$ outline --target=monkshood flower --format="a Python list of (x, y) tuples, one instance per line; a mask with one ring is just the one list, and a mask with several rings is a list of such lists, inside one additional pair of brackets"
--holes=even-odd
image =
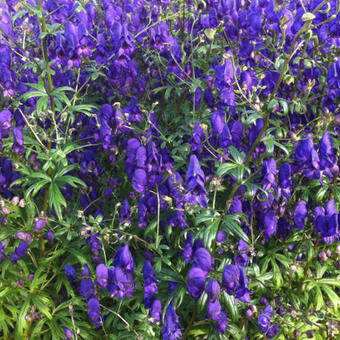
[(99, 264), (96, 268), (96, 276), (97, 280), (96, 282), (98, 286), (102, 289), (106, 289), (107, 288), (108, 280), (108, 269), (105, 264)]
[(274, 158), (270, 158), (270, 159), (263, 162), (262, 171), (262, 180), (263, 188), (265, 191), (269, 191), (272, 187), (276, 187), (275, 183), (276, 177), (276, 162)]
[(283, 163), (280, 168), (279, 171), (279, 189), (283, 196), (287, 198), (289, 198), (291, 193), (292, 184), (291, 177), (291, 165), (288, 163)]
[(273, 310), (271, 306), (269, 305), (263, 310), (265, 311), (261, 312), (258, 318), (258, 322), (260, 329), (262, 333), (267, 333), (269, 329), (270, 325), (270, 322), (273, 315)]
[(101, 327), (102, 325), (103, 319), (100, 313), (100, 305), (98, 300), (94, 297), (88, 301), (87, 307), (88, 313), (89, 314), (87, 314), (97, 328)]
[(336, 160), (335, 155), (336, 153), (334, 148), (332, 147), (330, 135), (329, 131), (326, 131), (323, 135), (323, 136), (320, 142), (319, 154), (320, 158), (320, 163), (321, 169), (326, 169), (325, 173), (331, 178), (333, 177), (331, 172), (328, 169), (332, 168), (335, 163), (336, 165)]
[(200, 122), (196, 122), (192, 136), (192, 137), (189, 142), (191, 145), (190, 151), (193, 152), (197, 152), (198, 154), (202, 152), (203, 146), (202, 144), (205, 138), (205, 135), (202, 126)]
[(186, 241), (184, 245), (182, 253), (182, 257), (186, 263), (187, 264), (191, 261), (193, 253), (193, 248), (192, 243), (193, 235), (192, 233), (188, 233), (186, 239)]
[(146, 308), (151, 309), (155, 294), (157, 294), (158, 293), (157, 280), (156, 274), (152, 266), (151, 262), (148, 260), (144, 263), (143, 269), (144, 281), (144, 298), (143, 302)]
[(305, 221), (308, 214), (307, 204), (306, 201), (302, 200), (298, 201), (294, 211), (294, 215), (293, 217), (295, 224), (295, 226), (298, 230), (299, 231), (303, 229), (305, 225)]
[(238, 244), (238, 248), (239, 254), (235, 256), (235, 261), (236, 265), (245, 267), (249, 265), (248, 247), (247, 243), (240, 239)]
[(46, 232), (44, 236), (45, 236), (45, 238), (51, 246), (52, 243), (53, 245), (54, 238), (55, 240), (55, 236), (54, 232), (49, 230), (49, 231)]
[(154, 319), (155, 319), (156, 322), (160, 322), (161, 320), (162, 308), (161, 301), (159, 299), (155, 299), (152, 304), (151, 308), (149, 312), (150, 316)]
[(172, 302), (168, 307), (166, 311), (165, 318), (162, 330), (162, 335), (164, 340), (173, 340), (180, 339), (182, 338), (181, 327), (178, 316), (177, 315)]
[(65, 274), (67, 278), (73, 286), (77, 277), (76, 271), (74, 267), (71, 265), (65, 265), (64, 270), (65, 268)]
[(64, 332), (66, 337), (65, 340), (71, 340), (73, 339), (73, 335), (71, 330), (69, 328), (65, 327), (64, 328)]
[(221, 307), (220, 303), (218, 299), (217, 298), (214, 302), (210, 302), (210, 300), (207, 304), (207, 317), (208, 319), (217, 320), (219, 319), (221, 311)]
[(95, 287), (93, 282), (91, 278), (84, 278), (81, 280), (80, 287), (80, 295), (82, 296), (88, 301), (90, 298), (95, 296)]
[(278, 332), (279, 332), (280, 328), (278, 325), (272, 325), (274, 326), (270, 327), (266, 335), (267, 337), (267, 338), (271, 339), (275, 337)]
[(4, 252), (4, 247), (1, 241), (0, 242), (0, 259), (5, 260), (6, 260), (5, 251)]
[(217, 320), (216, 327), (216, 332), (224, 334), (226, 332), (227, 328), (228, 321), (227, 316), (227, 314), (223, 311), (221, 311), (219, 316)]
[(15, 252), (10, 255), (10, 261), (14, 264), (16, 264), (18, 260), (20, 260), (26, 253), (28, 249), (28, 245), (24, 242), (21, 242), (18, 247), (15, 251)]
[(210, 253), (205, 248), (201, 247), (195, 251), (193, 261), (193, 267), (197, 267), (201, 269), (205, 274), (206, 276), (208, 275), (211, 268), (212, 261)]
[(132, 273), (124, 272), (119, 266), (114, 268), (110, 268), (108, 274), (108, 281), (107, 290), (111, 293), (111, 297), (117, 296), (120, 299), (124, 299), (127, 297), (132, 297), (134, 292), (135, 286)]
[(248, 282), (245, 272), (243, 268), (235, 265), (227, 265), (223, 271), (222, 284), (224, 288), (229, 295), (233, 295), (237, 298), (246, 303), (249, 303), (250, 301)]
[(271, 210), (266, 213), (265, 213), (263, 218), (264, 234), (265, 238), (268, 240), (270, 236), (274, 235), (276, 233), (277, 227), (277, 218), (274, 210)]
[(11, 122), (12, 117), (12, 113), (8, 110), (4, 110), (0, 112), (0, 148), (1, 146), (1, 139), (9, 136), (9, 132), (12, 125)]
[(218, 297), (220, 293), (220, 286), (218, 281), (214, 279), (211, 279), (208, 283), (205, 289), (206, 292), (208, 296), (208, 298), (210, 302), (214, 302)]
[(35, 223), (34, 228), (34, 232), (39, 233), (41, 232), (43, 228), (47, 225), (47, 220), (45, 219), (38, 219)]
[(131, 210), (129, 205), (128, 200), (124, 200), (122, 206), (120, 219), (119, 221), (119, 225), (124, 224), (124, 226), (129, 226), (131, 223)]
[(24, 242), (29, 245), (32, 241), (33, 239), (31, 234), (26, 232), (20, 231), (16, 233), (16, 237)]
[(134, 267), (134, 263), (132, 255), (129, 249), (129, 245), (127, 244), (123, 247), (119, 248), (116, 252), (114, 256), (114, 265), (121, 268), (128, 273), (133, 273)]
[(14, 141), (12, 149), (13, 149), (15, 153), (22, 153), (24, 150), (24, 143), (23, 132), (23, 128), (21, 127), (17, 127), (17, 126), (13, 128), (13, 139)]
[(335, 200), (331, 199), (326, 206), (325, 211), (320, 207), (316, 207), (314, 210), (315, 215), (314, 222), (315, 229), (320, 233), (322, 237), (324, 242), (330, 244), (339, 240), (340, 235), (339, 224), (339, 214), (336, 210)]
[(205, 287), (206, 274), (203, 270), (198, 267), (194, 267), (190, 269), (188, 276), (188, 285), (187, 287), (190, 294), (194, 299), (199, 299), (203, 292)]
[(197, 204), (197, 203), (206, 208), (207, 207), (206, 192), (204, 187), (205, 177), (204, 173), (201, 168), (198, 160), (195, 155), (191, 155), (188, 170), (186, 174), (186, 179), (188, 186), (188, 190), (185, 196), (185, 202), (193, 205)]

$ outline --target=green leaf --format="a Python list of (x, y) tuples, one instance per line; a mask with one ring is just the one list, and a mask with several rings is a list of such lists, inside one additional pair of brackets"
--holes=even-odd
[(209, 250), (212, 250), (212, 244), (215, 240), (220, 222), (221, 218), (217, 218), (204, 229), (202, 231), (203, 235), (203, 239), (205, 247), (206, 248)]
[(302, 21), (305, 21), (303, 22), (307, 21), (312, 20), (316, 17), (315, 16), (314, 14), (310, 12), (305, 12), (307, 13), (304, 13), (302, 17)]
[(231, 145), (231, 146), (228, 147), (228, 150), (230, 154), (233, 158), (239, 165), (243, 165), (244, 153), (240, 153), (238, 150), (238, 149)]
[(240, 238), (245, 242), (249, 244), (251, 242), (250, 241), (247, 235), (243, 230), (238, 224), (234, 222), (232, 215), (228, 215), (223, 218), (222, 229), (224, 231), (229, 235), (232, 235), (236, 237)]
[(58, 177), (53, 181), (61, 187), (62, 187), (66, 184), (68, 184), (77, 189), (78, 185), (82, 186), (86, 188), (87, 186), (85, 182), (78, 178), (73, 176), (68, 175), (64, 175), (66, 176)]
[(269, 112), (273, 112), (273, 111), (276, 106), (278, 102), (276, 99), (272, 99), (269, 103), (267, 107), (267, 108)]
[(20, 310), (16, 324), (16, 336), (19, 338), (23, 337), (25, 330), (28, 326), (26, 319), (25, 319), (29, 308), (31, 304), (31, 297), (32, 296), (28, 295), (22, 305)]
[(321, 288), (325, 291), (329, 298), (336, 310), (340, 305), (340, 299), (338, 295), (327, 285), (322, 285)]
[(240, 166), (239, 165), (234, 163), (222, 163), (218, 168), (216, 173), (218, 177), (222, 177), (223, 176), (231, 170), (236, 168)]

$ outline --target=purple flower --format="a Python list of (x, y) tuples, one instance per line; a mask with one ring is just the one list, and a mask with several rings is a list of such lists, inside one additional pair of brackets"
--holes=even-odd
[(216, 326), (216, 331), (223, 334), (225, 333), (227, 329), (227, 325), (228, 321), (226, 313), (223, 311), (222, 310), (217, 321)]
[(88, 300), (93, 296), (95, 295), (95, 288), (93, 282), (91, 278), (86, 278), (88, 279), (82, 279), (80, 285), (80, 294), (87, 300)]
[(88, 310), (88, 316), (92, 321), (96, 327), (101, 327), (103, 319), (100, 313), (100, 306), (99, 302), (96, 298), (92, 297), (88, 302), (87, 308)]
[(151, 314), (149, 315), (157, 321), (155, 322), (160, 322), (161, 320), (162, 307), (161, 302), (159, 299), (157, 299), (153, 301), (152, 306), (149, 313)]
[(108, 281), (108, 269), (105, 264), (99, 264), (96, 268), (96, 276), (97, 280), (96, 282), (98, 286), (102, 289), (106, 289)]
[(182, 338), (181, 327), (179, 321), (179, 320), (172, 302), (168, 307), (166, 311), (165, 318), (162, 330), (162, 335), (164, 340), (173, 340), (180, 339)]
[(28, 245), (24, 242), (21, 242), (18, 247), (12, 255), (11, 253), (10, 259), (13, 264), (16, 264), (18, 260), (20, 260), (26, 253), (28, 249)]
[(11, 123), (12, 115), (10, 111), (8, 110), (2, 110), (4, 111), (0, 111), (0, 135), (3, 139), (3, 137), (8, 137), (8, 134), (12, 125)]
[(75, 269), (72, 265), (65, 265), (64, 270), (65, 268), (65, 274), (67, 278), (70, 282), (72, 284), (73, 284), (77, 277), (77, 275)]
[(128, 272), (125, 273), (119, 266), (114, 268), (110, 268), (108, 274), (108, 284), (107, 288), (111, 294), (111, 297), (116, 296), (120, 299), (124, 299), (127, 297), (132, 297), (135, 286), (132, 274)]
[(143, 193), (145, 190), (147, 183), (147, 175), (144, 169), (140, 169), (140, 168), (136, 170), (135, 171), (133, 175), (132, 185), (135, 190), (140, 193)]
[(278, 325), (273, 325), (268, 331), (266, 335), (267, 337), (267, 338), (271, 339), (275, 337), (278, 332), (279, 332), (280, 328)]
[(299, 231), (303, 229), (305, 224), (305, 220), (308, 214), (307, 205), (307, 203), (303, 200), (299, 200), (301, 201), (298, 201), (294, 211), (294, 217), (293, 217), (295, 224), (295, 226), (298, 230)]
[(39, 233), (41, 232), (43, 228), (47, 225), (47, 220), (45, 219), (40, 219), (36, 221), (34, 227), (34, 232)]
[(69, 328), (65, 327), (64, 328), (65, 335), (67, 340), (71, 340), (73, 339), (73, 335), (71, 330)]
[(270, 236), (271, 236), (275, 234), (277, 229), (277, 218), (274, 210), (270, 210), (269, 212), (265, 214), (263, 220), (264, 230), (265, 230), (264, 234), (267, 240)]
[(129, 245), (127, 243), (125, 246), (118, 249), (115, 254), (114, 259), (114, 265), (119, 267), (121, 268), (128, 273), (133, 273), (134, 267), (134, 263), (132, 255), (129, 249)]
[(208, 302), (207, 305), (207, 316), (205, 316), (209, 319), (216, 320), (218, 320), (221, 312), (221, 307), (220, 303), (218, 299), (217, 299), (213, 302)]
[(210, 253), (204, 248), (200, 247), (202, 248), (199, 248), (195, 251), (193, 261), (193, 267), (197, 267), (201, 269), (207, 276), (209, 272), (211, 267), (211, 262), (212, 262)]
[(264, 161), (262, 168), (262, 177), (263, 189), (266, 191), (270, 190), (271, 187), (275, 187), (276, 171), (276, 163), (274, 158), (270, 158), (269, 160)]
[(186, 174), (186, 179), (188, 186), (188, 191), (185, 196), (185, 201), (193, 205), (197, 203), (204, 207), (207, 207), (206, 195), (206, 191), (204, 187), (205, 177), (204, 173), (201, 168), (198, 160), (195, 155), (191, 155), (188, 170)]
[(154, 295), (158, 293), (157, 281), (156, 274), (149, 260), (146, 260), (144, 264), (143, 269), (144, 281), (145, 279), (144, 286), (144, 298), (143, 302), (146, 308), (150, 308), (152, 307), (152, 303), (154, 299)]
[(204, 290), (205, 285), (206, 273), (201, 269), (197, 267), (193, 267), (189, 272), (188, 277), (188, 290), (191, 296), (195, 299), (199, 299), (202, 294)]
[(0, 259), (5, 260), (6, 260), (6, 258), (4, 248), (2, 243), (0, 240)]
[(223, 272), (222, 284), (224, 288), (229, 295), (235, 295), (236, 298), (240, 298), (244, 302), (248, 303), (250, 302), (248, 282), (243, 268), (233, 265), (227, 265)]
[(262, 333), (267, 333), (268, 329), (269, 331), (270, 321), (271, 319), (273, 314), (273, 310), (271, 306), (269, 305), (268, 305), (263, 312), (261, 312), (258, 318), (258, 322), (260, 329)]
[(51, 246), (51, 243), (52, 245), (55, 237), (55, 235), (53, 231), (47, 231), (45, 234), (45, 238)]
[(24, 147), (23, 128), (21, 127), (17, 127), (17, 126), (13, 128), (13, 141), (14, 139), (13, 148), (14, 152), (19, 153), (23, 152), (24, 151)]
[(218, 297), (220, 293), (220, 286), (218, 281), (214, 279), (211, 279), (208, 283), (205, 289), (206, 292), (208, 296), (208, 298), (210, 302), (214, 302)]

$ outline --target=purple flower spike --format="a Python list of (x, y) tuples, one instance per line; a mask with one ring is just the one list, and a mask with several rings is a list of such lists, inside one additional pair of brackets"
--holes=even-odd
[(154, 300), (152, 306), (150, 310), (150, 316), (156, 320), (156, 322), (160, 322), (161, 320), (162, 307), (161, 302), (159, 299), (155, 299), (157, 300)]

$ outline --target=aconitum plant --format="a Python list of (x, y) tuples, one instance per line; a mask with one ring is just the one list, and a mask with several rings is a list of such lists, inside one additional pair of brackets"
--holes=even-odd
[(340, 138), (340, 2), (336, 0), (161, 0), (26, 0), (0, 0), (0, 339), (51, 339), (170, 339), (338, 339), (340, 335)]

